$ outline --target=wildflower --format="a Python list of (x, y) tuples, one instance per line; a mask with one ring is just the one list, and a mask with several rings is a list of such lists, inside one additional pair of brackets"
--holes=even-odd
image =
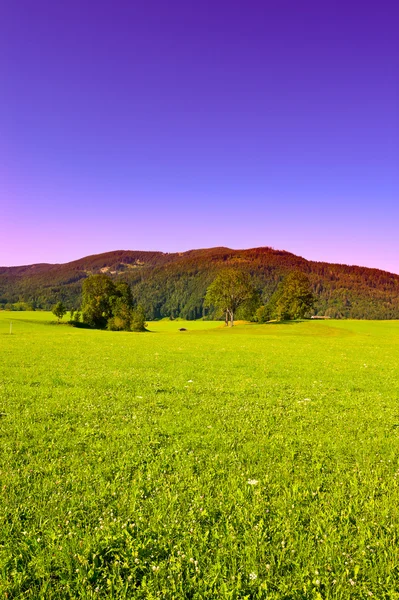
[(252, 571), (249, 575), (249, 579), (252, 581), (255, 581), (253, 580), (257, 579), (257, 574), (253, 572)]
[(254, 479), (248, 479), (247, 484), (251, 485), (252, 486), (256, 485), (258, 484), (258, 480)]
[(349, 579), (349, 583), (353, 586), (355, 585), (355, 581), (353, 579)]

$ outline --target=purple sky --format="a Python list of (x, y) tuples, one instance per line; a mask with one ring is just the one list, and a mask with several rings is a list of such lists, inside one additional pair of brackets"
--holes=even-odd
[(20, 0), (0, 3), (0, 265), (63, 262), (96, 253), (118, 249), (152, 249), (174, 251), (222, 245), (237, 248), (269, 246), (294, 252), (310, 259), (378, 267), (399, 273), (399, 55), (397, 2), (247, 0), (187, 1)]

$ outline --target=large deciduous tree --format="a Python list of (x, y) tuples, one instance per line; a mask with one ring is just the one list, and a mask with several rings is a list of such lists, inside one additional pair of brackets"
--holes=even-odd
[(144, 312), (141, 307), (134, 307), (134, 303), (130, 286), (125, 282), (113, 282), (111, 278), (104, 274), (100, 274), (90, 276), (84, 281), (82, 286), (83, 296), (82, 310), (84, 323), (96, 328), (107, 328), (114, 331), (124, 330), (125, 331), (145, 331), (146, 326)]
[(256, 295), (256, 292), (250, 278), (249, 274), (233, 268), (229, 268), (220, 272), (212, 283), (208, 288), (205, 298), (205, 307), (213, 306), (221, 310), (225, 315), (225, 319), (226, 325), (230, 324), (230, 326), (234, 326), (234, 317), (237, 309), (245, 303), (250, 303)]
[(280, 320), (289, 319), (296, 319), (305, 317), (309, 312), (315, 303), (315, 297), (311, 289), (310, 281), (306, 274), (299, 271), (293, 271), (288, 274), (280, 284), (270, 303), (275, 316)]
[(112, 280), (105, 274), (90, 275), (83, 283), (82, 288), (82, 309), (83, 321), (89, 325), (96, 328), (105, 328), (109, 319), (112, 317), (112, 300), (116, 294), (115, 286)]

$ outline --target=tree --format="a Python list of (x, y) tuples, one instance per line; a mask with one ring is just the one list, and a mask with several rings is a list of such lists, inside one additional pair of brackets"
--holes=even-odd
[(112, 307), (113, 298), (116, 296), (116, 289), (112, 280), (105, 274), (90, 275), (83, 283), (82, 288), (82, 307), (83, 321), (89, 325), (96, 328), (105, 328), (109, 319), (113, 316)]
[(83, 283), (83, 302), (82, 306), (83, 322), (95, 328), (107, 328), (113, 331), (145, 331), (145, 321), (144, 310), (140, 307), (134, 307), (134, 303), (130, 286), (125, 282), (118, 282), (114, 283), (106, 274), (89, 276)]
[(145, 321), (145, 314), (144, 309), (140, 304), (135, 310), (134, 308), (132, 312), (131, 327), (131, 331), (141, 332), (146, 331), (147, 324)]
[(62, 318), (63, 318), (67, 311), (66, 307), (64, 305), (60, 300), (58, 303), (54, 305), (52, 309), (52, 313), (57, 317), (59, 323)]
[(114, 331), (131, 331), (132, 316), (133, 308), (133, 300), (130, 286), (125, 282), (118, 282), (114, 284), (114, 290), (112, 295), (110, 298), (110, 304), (113, 316), (108, 319), (107, 328)]
[(204, 305), (208, 307), (211, 305), (221, 310), (225, 315), (225, 321), (226, 325), (230, 324), (230, 326), (234, 326), (234, 316), (238, 308), (244, 305), (244, 303), (253, 301), (256, 292), (251, 282), (249, 274), (230, 267), (219, 273), (219, 274), (208, 288), (206, 293)]
[(270, 302), (270, 306), (276, 316), (279, 320), (303, 318), (312, 308), (316, 299), (312, 292), (309, 278), (303, 273), (299, 271), (293, 271), (288, 274), (278, 287)]

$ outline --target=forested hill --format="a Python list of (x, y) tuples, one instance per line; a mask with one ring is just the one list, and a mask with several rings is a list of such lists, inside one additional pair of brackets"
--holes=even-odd
[(293, 270), (300, 270), (306, 273), (318, 298), (315, 313), (339, 317), (382, 319), (399, 318), (399, 276), (384, 271), (362, 267), (308, 261), (293, 254), (266, 247), (244, 250), (233, 250), (226, 248), (215, 248), (176, 253), (133, 251), (116, 251), (87, 257), (65, 264), (42, 264), (14, 267), (0, 267), (0, 305), (4, 306), (21, 301), (30, 303), (34, 308), (48, 308), (61, 299), (68, 308), (78, 308), (80, 303), (81, 283), (89, 274), (106, 273), (115, 279), (128, 281), (131, 286), (135, 300), (144, 306), (148, 319), (170, 316), (194, 319), (204, 315), (203, 302), (206, 290), (220, 269), (232, 266), (248, 271), (266, 303), (285, 274)]

